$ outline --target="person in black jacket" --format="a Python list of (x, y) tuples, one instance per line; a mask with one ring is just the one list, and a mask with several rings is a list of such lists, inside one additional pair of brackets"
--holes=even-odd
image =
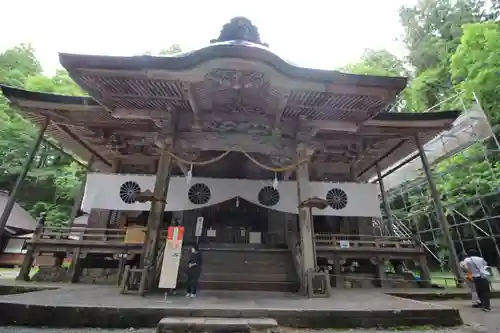
[(197, 244), (191, 248), (191, 254), (190, 259), (188, 264), (187, 275), (187, 292), (186, 296), (192, 298), (196, 297), (198, 287), (198, 283), (201, 273), (202, 260), (202, 256)]

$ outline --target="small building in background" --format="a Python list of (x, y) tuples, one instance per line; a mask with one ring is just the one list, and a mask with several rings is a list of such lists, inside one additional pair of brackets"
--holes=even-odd
[[(5, 228), (5, 231), (0, 239), (0, 267), (9, 267), (19, 265), (22, 263), (26, 249), (26, 240), (30, 239), (36, 226), (37, 222), (30, 214), (17, 203), (16, 203), (10, 215)], [(3, 212), (9, 196), (8, 192), (0, 191), (0, 213)]]

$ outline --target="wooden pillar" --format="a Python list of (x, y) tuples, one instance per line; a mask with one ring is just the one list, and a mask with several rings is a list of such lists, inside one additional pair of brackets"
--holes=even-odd
[[(308, 208), (299, 208), (299, 221), (300, 237), (301, 243), (303, 284), (308, 280), (307, 279), (307, 273), (311, 271), (314, 272), (316, 265), (316, 260), (314, 252), (314, 237), (313, 233), (314, 231), (312, 217)], [(299, 203), (307, 199), (311, 196), (310, 189), (309, 172), (308, 163), (303, 163), (297, 167), (297, 176), (298, 198)], [(299, 145), (297, 157), (299, 161), (307, 157), (307, 152), (305, 147)], [(303, 285), (303, 291), (307, 290), (306, 286)]]
[(420, 274), (420, 279), (424, 284), (427, 287), (429, 287), (431, 283), (431, 278), (430, 271), (428, 266), (427, 259), (425, 254), (422, 254), (419, 259), (420, 269), (421, 273)]
[[(122, 160), (120, 159), (115, 159), (112, 163), (112, 173), (119, 173), (121, 170), (122, 164)], [(104, 218), (105, 218), (105, 224), (103, 221), (103, 228), (108, 228), (111, 226), (109, 225), (114, 212), (116, 212), (114, 210), (110, 210), (108, 211), (107, 211)], [(107, 236), (106, 239), (104, 240), (107, 240)]]
[[(340, 234), (358, 235), (364, 233), (364, 226), (360, 225), (365, 222), (363, 219), (358, 216), (348, 216), (341, 219)], [(350, 181), (357, 183), (358, 182), (358, 178), (356, 170), (356, 161), (351, 164), (349, 171), (350, 173)]]
[(183, 225), (184, 213), (184, 211), (175, 211), (173, 212), (172, 213), (172, 220), (174, 220), (178, 221), (179, 225)]
[(22, 265), (17, 277), (16, 276), (16, 280), (20, 280), (29, 281), (30, 279), (30, 273), (34, 258), (36, 247), (36, 242), (40, 240), (41, 234), (44, 228), (45, 221), (45, 217), (43, 215), (39, 220), (37, 225), (35, 229), (31, 240), (31, 244), (28, 244), (27, 248), (27, 252), (25, 253)]
[(80, 277), (80, 259), (81, 249), (82, 248), (79, 247), (75, 248), (72, 254), (72, 260), (70, 266), (68, 270), (69, 282), (74, 283), (78, 282)]
[(342, 275), (342, 271), (341, 258), (338, 256), (337, 255), (333, 261), (333, 266), (335, 277), (335, 287), (338, 288), (344, 288), (344, 278)]
[(121, 254), (119, 260), (118, 272), (117, 277), (117, 285), (120, 286), (121, 284), (124, 273), (124, 270), (127, 262), (128, 256), (128, 254)]
[[(86, 185), (87, 173), (92, 170), (92, 165), (94, 161), (94, 155), (91, 156), (87, 164), (86, 171), (80, 187), (80, 191), (75, 199), (74, 203), (70, 217), (70, 227), (72, 227), (75, 219), (81, 207)], [(81, 248), (79, 247), (74, 249), (72, 253), (72, 257), (70, 267), (69, 267), (67, 276), (69, 277), (69, 282), (74, 283), (78, 282), (80, 277), (81, 272), (80, 265), (80, 260)], [(91, 223), (88, 220), (87, 223)], [(88, 218), (90, 221), (90, 216)], [(84, 237), (83, 235), (80, 237)]]
[[(385, 188), (383, 182), (383, 178), (381, 172), (380, 167), (378, 163), (376, 163), (376, 169), (379, 186), (380, 189), (382, 202), (387, 216), (387, 224), (389, 235), (390, 236), (394, 235), (393, 224), (393, 218), (388, 200), (386, 195)], [(381, 222), (384, 223), (383, 219)]]
[[(148, 218), (147, 225), (146, 241), (144, 246), (143, 259), (143, 267), (148, 267), (147, 277), (148, 290), (152, 290), (155, 288), (156, 272), (156, 259), (159, 234), (165, 208), (165, 203), (161, 201), (152, 201), (151, 206), (150, 213)], [(170, 178), (170, 173), (172, 162), (172, 158), (166, 151), (162, 151), (159, 161), (154, 190), (154, 193), (167, 199), (167, 195)]]
[(385, 260), (384, 260), (381, 258), (377, 257), (376, 260), (376, 264), (377, 276), (380, 282), (380, 287), (383, 288), (385, 287), (386, 283), (386, 277), (387, 279), (385, 272)]
[(8, 220), (16, 202), (17, 196), (18, 191), (27, 175), (38, 150), (42, 141), (44, 137), (45, 132), (50, 122), (50, 118), (46, 117), (37, 137), (35, 143), (30, 152), (21, 172), (18, 176), (15, 184), (11, 192), (10, 192), (8, 200), (0, 217), (0, 238), (3, 233)]
[(458, 286), (463, 286), (463, 278), (459, 264), (458, 258), (451, 233), (451, 229), (443, 209), (440, 198), (440, 195), (435, 182), (424, 150), (420, 142), (420, 138), (417, 134), (415, 137), (415, 142), (417, 146), (422, 164), (423, 169), (427, 179), (431, 196), (433, 200), (438, 221), (443, 236), (449, 253), (449, 260), (451, 269), (455, 275)]
[(86, 184), (87, 172), (91, 171), (91, 169), (94, 159), (94, 155), (91, 155), (91, 156), (87, 164), (86, 171), (86, 172), (82, 180), (82, 181), (79, 192), (75, 198), (71, 213), (70, 212), (69, 226), (71, 227), (81, 207), (82, 202), (85, 191)]
[(283, 224), (284, 234), (284, 238), (285, 244), (290, 245), (289, 243), (290, 231), (289, 231), (291, 223), (291, 218), (289, 213), (282, 213)]

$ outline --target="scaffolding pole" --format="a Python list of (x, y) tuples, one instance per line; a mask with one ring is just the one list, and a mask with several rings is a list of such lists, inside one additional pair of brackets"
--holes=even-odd
[(440, 196), (433, 178), (426, 155), (421, 143), (418, 134), (415, 137), (415, 143), (418, 149), (424, 172), (427, 178), (428, 183), (431, 196), (434, 202), (435, 209), (440, 226), (443, 234), (449, 254), (450, 262), (449, 261), (450, 267), (454, 274), (457, 281), (457, 285), (462, 285), (463, 279), (457, 255), (447, 219), (446, 218), (440, 199)]

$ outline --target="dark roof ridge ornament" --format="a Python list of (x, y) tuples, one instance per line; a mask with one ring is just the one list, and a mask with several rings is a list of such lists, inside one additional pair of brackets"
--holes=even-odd
[(263, 46), (268, 47), (268, 44), (262, 42), (257, 27), (251, 23), (249, 19), (245, 17), (233, 17), (228, 23), (224, 24), (221, 30), (219, 37), (210, 41), (211, 44), (216, 43), (232, 41), (246, 41), (251, 43), (258, 44)]

